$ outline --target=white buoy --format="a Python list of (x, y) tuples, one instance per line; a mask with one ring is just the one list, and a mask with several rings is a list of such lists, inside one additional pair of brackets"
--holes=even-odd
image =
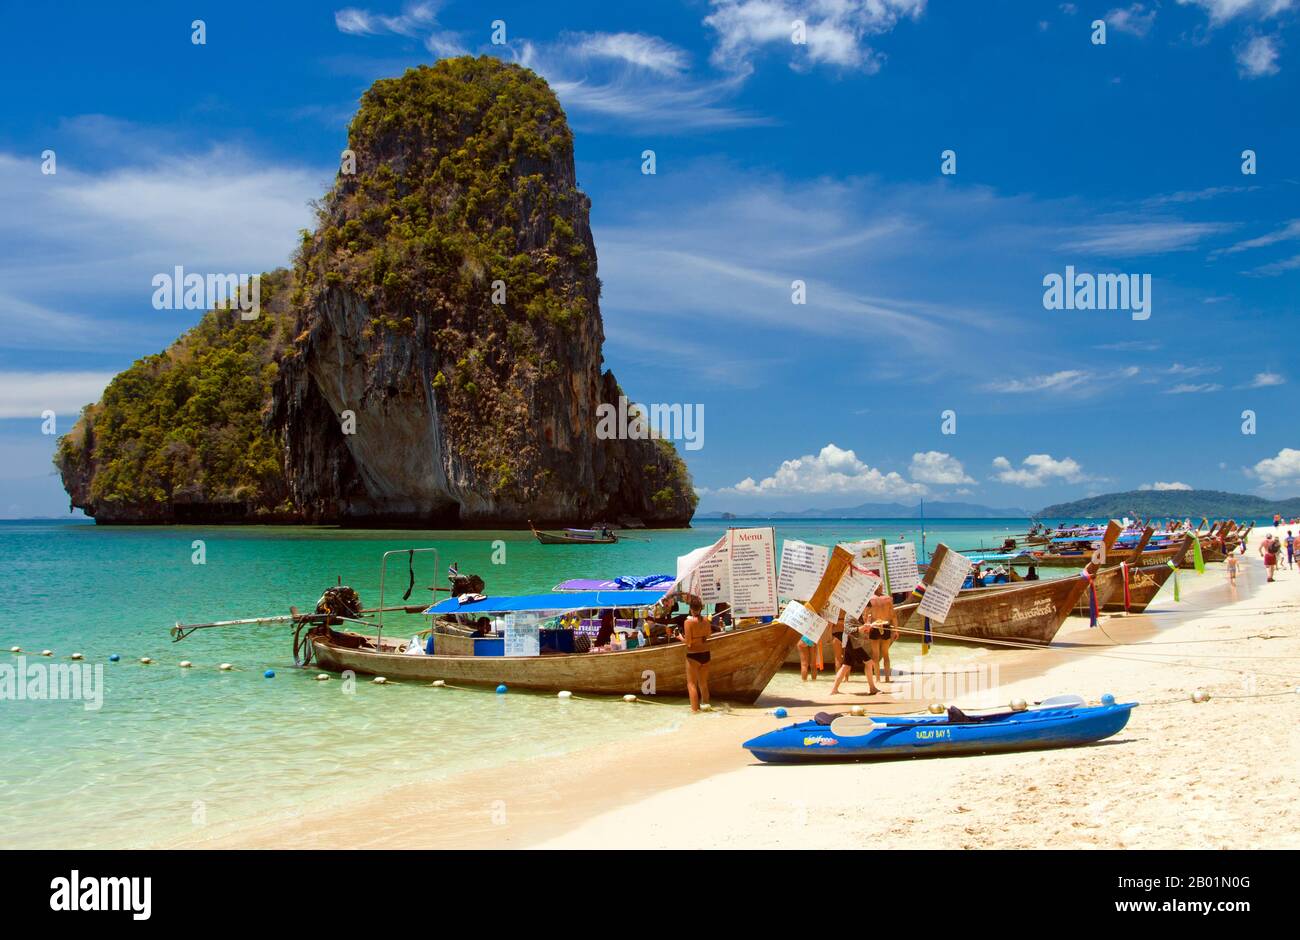
[(629, 703), (633, 703), (637, 701), (637, 697), (633, 694), (625, 694), (623, 697), (623, 701)]
[(320, 673), (315, 676), (315, 681), (327, 681), (331, 678), (328, 674), (324, 673)]
[(445, 680), (435, 680), (430, 684), (434, 687), (445, 687)]
[(1210, 692), (1202, 688), (1198, 688), (1191, 693), (1191, 701), (1194, 703), (1203, 703), (1208, 702), (1211, 698)]
[(183, 660), (178, 663), (179, 668), (191, 668), (193, 664), (191, 661)]
[(220, 671), (229, 671), (233, 670), (233, 665), (229, 663), (221, 663), (218, 667)]
[(702, 703), (700, 707), (701, 711), (711, 711), (712, 707), (710, 703)]
[(564, 690), (557, 692), (557, 697), (560, 699), (570, 699), (572, 695), (571, 691)]
[(850, 714), (854, 716), (862, 716), (864, 713), (864, 707), (861, 705), (853, 705), (850, 709)]
[(382, 676), (377, 676), (372, 680), (374, 684), (386, 684), (388, 680)]
[(70, 659), (75, 660), (81, 660), (84, 658), (82, 653), (78, 652), (70, 654)]
[(49, 657), (53, 656), (52, 650), (46, 649), (39, 654), (44, 657)]
[(941, 703), (936, 702), (929, 704), (928, 709), (929, 713), (934, 714), (942, 714), (946, 712), (946, 707)]
[(140, 658), (139, 661), (142, 664), (148, 665), (153, 663), (153, 661), (150, 657), (146, 656)]
[(1027, 710), (1028, 704), (1024, 698), (1016, 698), (1011, 701), (1010, 704), (1012, 711), (1017, 712), (1022, 712)]
[(21, 653), (22, 651), (21, 646), (13, 646), (9, 649), (11, 653)]

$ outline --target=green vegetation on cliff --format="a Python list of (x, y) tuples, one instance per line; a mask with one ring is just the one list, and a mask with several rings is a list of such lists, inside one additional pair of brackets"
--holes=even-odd
[(261, 315), (245, 322), (237, 310), (213, 310), (164, 352), (142, 358), (112, 380), (99, 403), (87, 406), (72, 431), (60, 440), (55, 460), (66, 478), (82, 480), (89, 507), (110, 517), (121, 514), (144, 520), (169, 516), (171, 503), (240, 503), (267, 510), (284, 498), (279, 442), (263, 428), (262, 414), (278, 371), (275, 359), (288, 342), (292, 321), (287, 314), (288, 272), (281, 270), (261, 278)]

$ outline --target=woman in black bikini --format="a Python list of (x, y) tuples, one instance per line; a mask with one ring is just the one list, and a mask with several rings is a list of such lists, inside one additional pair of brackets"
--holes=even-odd
[(705, 642), (712, 632), (711, 622), (702, 615), (703, 604), (697, 597), (691, 597), (689, 601), (690, 614), (682, 623), (682, 634), (686, 649), (687, 685), (692, 711), (697, 713), (702, 705), (709, 705), (708, 674), (710, 655)]

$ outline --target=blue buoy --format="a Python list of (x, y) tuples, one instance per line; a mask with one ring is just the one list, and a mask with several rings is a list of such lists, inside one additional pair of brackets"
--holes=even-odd
[(777, 719), (782, 719), (786, 718), (788, 714), (787, 710), (783, 707), (779, 707), (774, 710), (773, 714)]
[(275, 672), (271, 669), (267, 669), (264, 673), (264, 678), (270, 679), (275, 677)]
[(508, 690), (506, 684), (499, 684), (495, 690), (497, 694), (505, 694)]
[(120, 659), (120, 655), (115, 653), (109, 656), (109, 662), (118, 662)]
[(1113, 694), (1107, 693), (1102, 695), (1101, 700), (1102, 705), (1109, 706), (1115, 704), (1115, 698)]

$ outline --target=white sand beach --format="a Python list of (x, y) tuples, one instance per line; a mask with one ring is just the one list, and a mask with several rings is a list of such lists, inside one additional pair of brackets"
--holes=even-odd
[[(380, 800), (308, 808), (300, 817), (189, 845), (234, 847), (843, 848), (1275, 848), (1300, 846), (1300, 816), (1292, 798), (1300, 789), (1300, 694), (1300, 570), (1280, 570), (1276, 583), (1266, 584), (1255, 533), (1235, 590), (1229, 587), (1224, 564), (1179, 574), (1182, 602), (1175, 605), (1171, 582), (1146, 615), (1104, 615), (1097, 629), (1070, 617), (1051, 650), (983, 652), (977, 661), (998, 664), (997, 703), (1074, 692), (1096, 701), (1105, 692), (1141, 704), (1122, 733), (1090, 747), (1025, 753), (846, 764), (763, 765), (740, 747), (741, 741), (779, 725), (767, 697), (754, 706), (692, 716), (682, 707), (682, 722), (672, 732), (420, 785), (397, 786)], [(865, 696), (865, 681), (853, 678), (847, 695), (829, 698), (830, 678), (797, 686), (809, 698), (784, 721), (862, 702), (869, 712), (916, 710), (918, 701), (887, 703)], [(895, 647), (895, 669), (911, 666), (911, 652)], [(1190, 694), (1199, 687), (1211, 693), (1210, 701), (1194, 705)], [(944, 704), (988, 704), (958, 699)]]

